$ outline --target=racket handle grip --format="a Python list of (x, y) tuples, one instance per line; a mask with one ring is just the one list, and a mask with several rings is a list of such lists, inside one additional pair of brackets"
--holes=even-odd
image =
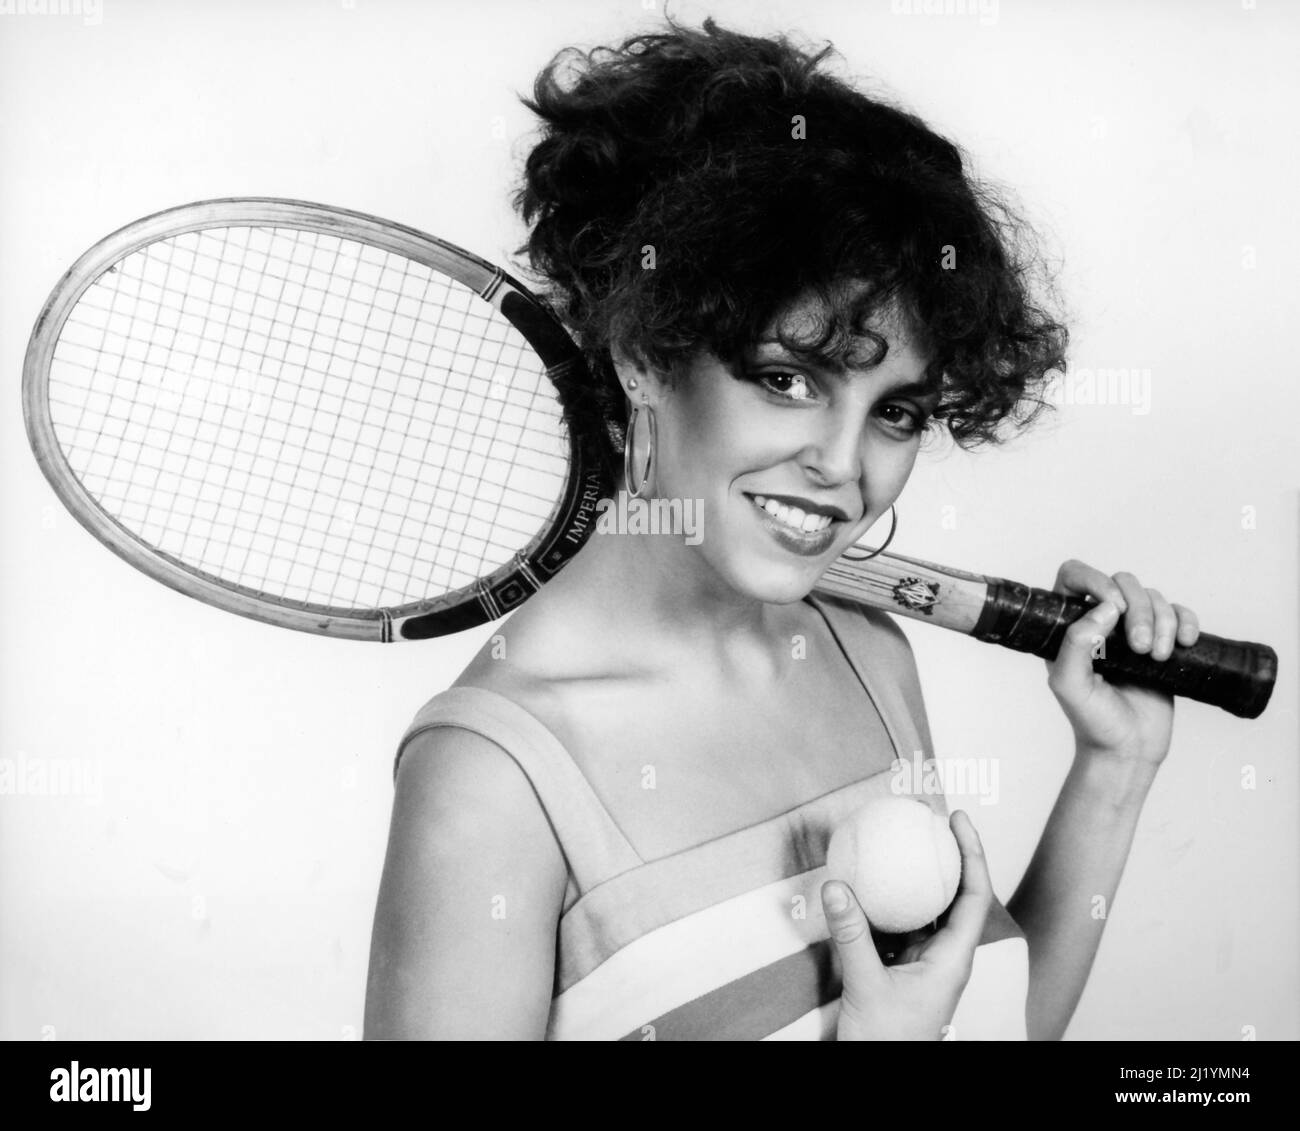
[[(1130, 650), (1120, 624), (1105, 640), (1103, 654), (1093, 659), (1093, 669), (1111, 682), (1132, 684), (1216, 706), (1242, 718), (1257, 718), (1267, 705), (1276, 677), (1277, 655), (1268, 645), (1226, 639), (1202, 632), (1192, 647), (1175, 644), (1172, 654), (1163, 662)], [(979, 639), (1054, 660), (1068, 626), (1095, 607), (1093, 599), (1066, 595), (990, 577), (984, 607), (971, 634)]]

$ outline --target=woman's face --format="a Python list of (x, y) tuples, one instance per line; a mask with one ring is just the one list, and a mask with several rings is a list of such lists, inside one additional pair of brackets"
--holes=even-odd
[[(895, 320), (871, 327), (889, 341), (885, 361), (869, 369), (852, 362), (841, 370), (810, 363), (783, 349), (774, 333), (763, 335), (738, 378), (710, 355), (702, 356), (675, 389), (657, 388), (653, 396), (658, 436), (652, 492), (656, 498), (700, 499), (703, 514), (702, 537), (695, 550), (731, 589), (766, 602), (785, 603), (804, 598), (828, 565), (868, 531), (898, 497), (913, 466), (925, 421), (937, 405), (938, 391), (924, 385), (926, 364)], [(797, 334), (806, 310), (794, 309), (783, 324)], [(863, 341), (863, 356), (868, 359), (876, 353), (871, 341)]]

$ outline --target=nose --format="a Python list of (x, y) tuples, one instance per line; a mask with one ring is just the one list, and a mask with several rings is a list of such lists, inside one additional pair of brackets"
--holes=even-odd
[(863, 426), (860, 414), (843, 406), (819, 415), (816, 431), (800, 453), (800, 461), (805, 470), (821, 484), (832, 487), (857, 481), (862, 472), (862, 446)]

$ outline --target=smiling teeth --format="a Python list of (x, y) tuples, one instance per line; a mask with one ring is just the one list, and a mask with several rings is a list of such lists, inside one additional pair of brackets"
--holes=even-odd
[(831, 516), (804, 512), (799, 508), (787, 505), (763, 496), (755, 495), (753, 501), (757, 507), (784, 524), (805, 534), (817, 533), (829, 527), (832, 521)]

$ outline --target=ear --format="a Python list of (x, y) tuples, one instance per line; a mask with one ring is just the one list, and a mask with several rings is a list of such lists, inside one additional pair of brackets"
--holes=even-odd
[(630, 401), (642, 401), (647, 398), (656, 399), (664, 386), (661, 375), (646, 363), (636, 351), (626, 347), (621, 343), (612, 343), (610, 349), (610, 353), (617, 376), (625, 394)]

